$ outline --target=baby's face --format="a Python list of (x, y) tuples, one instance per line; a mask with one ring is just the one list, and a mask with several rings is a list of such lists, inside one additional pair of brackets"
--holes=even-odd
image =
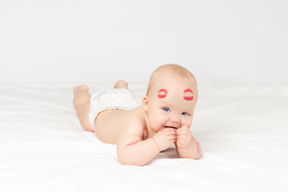
[(148, 118), (150, 127), (156, 132), (162, 129), (168, 128), (172, 128), (176, 129), (180, 128), (184, 125), (190, 127), (192, 123), (193, 115), (196, 102), (197, 102), (198, 92), (196, 83), (191, 83), (191, 81), (180, 80), (170, 79), (158, 84), (155, 87), (155, 89), (149, 98), (148, 107)]

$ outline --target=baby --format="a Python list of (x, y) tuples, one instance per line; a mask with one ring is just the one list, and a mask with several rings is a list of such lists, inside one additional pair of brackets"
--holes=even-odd
[(146, 95), (141, 103), (136, 97), (128, 88), (128, 84), (123, 80), (118, 81), (112, 90), (89, 95), (87, 86), (79, 86), (74, 88), (74, 98), (73, 103), (81, 125), (87, 131), (95, 132), (98, 138), (103, 142), (117, 145), (117, 151), (118, 161), (122, 164), (143, 166), (148, 163), (160, 152), (167, 149), (174, 142), (179, 158), (199, 159), (201, 155), (201, 149), (199, 144), (193, 136), (190, 130), (192, 122), (194, 110), (198, 97), (197, 83), (192, 73), (183, 67), (178, 65), (170, 64), (159, 66), (153, 73), (150, 78)]

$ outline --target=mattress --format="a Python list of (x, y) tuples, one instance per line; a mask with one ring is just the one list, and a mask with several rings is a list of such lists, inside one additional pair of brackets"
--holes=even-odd
[[(121, 165), (117, 160), (116, 149), (115, 145), (101, 143), (94, 134), (83, 130), (80, 125), (72, 104), (73, 94), (71, 89), (79, 83), (35, 84), (19, 84), (0, 84), (0, 191), (6, 192), (15, 191), (45, 191), (53, 192), (104, 191), (126, 190), (131, 191), (225, 191), (288, 191), (288, 84), (218, 85), (199, 85), (199, 99), (195, 112), (191, 131), (200, 143), (203, 153), (200, 160), (178, 159), (173, 145), (166, 151), (159, 153), (155, 159), (145, 166), (137, 166)], [(140, 99), (145, 95), (146, 83), (131, 83), (130, 87)], [(113, 87), (113, 83), (99, 83), (88, 83), (91, 92)]]

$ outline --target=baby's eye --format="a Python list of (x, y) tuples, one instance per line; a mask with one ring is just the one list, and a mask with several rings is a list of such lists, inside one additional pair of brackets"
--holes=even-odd
[(167, 107), (163, 107), (163, 109), (165, 112), (169, 112), (171, 110)]
[(183, 112), (182, 115), (184, 116), (188, 116), (190, 114), (186, 112)]

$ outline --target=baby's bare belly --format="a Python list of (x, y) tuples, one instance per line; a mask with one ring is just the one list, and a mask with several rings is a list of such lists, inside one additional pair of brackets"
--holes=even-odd
[(120, 110), (107, 110), (102, 112), (101, 112), (96, 119), (95, 123), (96, 131), (96, 135), (102, 142), (112, 144), (116, 144), (119, 136), (121, 132), (122, 132), (124, 127), (123, 125), (123, 121), (130, 111)]

